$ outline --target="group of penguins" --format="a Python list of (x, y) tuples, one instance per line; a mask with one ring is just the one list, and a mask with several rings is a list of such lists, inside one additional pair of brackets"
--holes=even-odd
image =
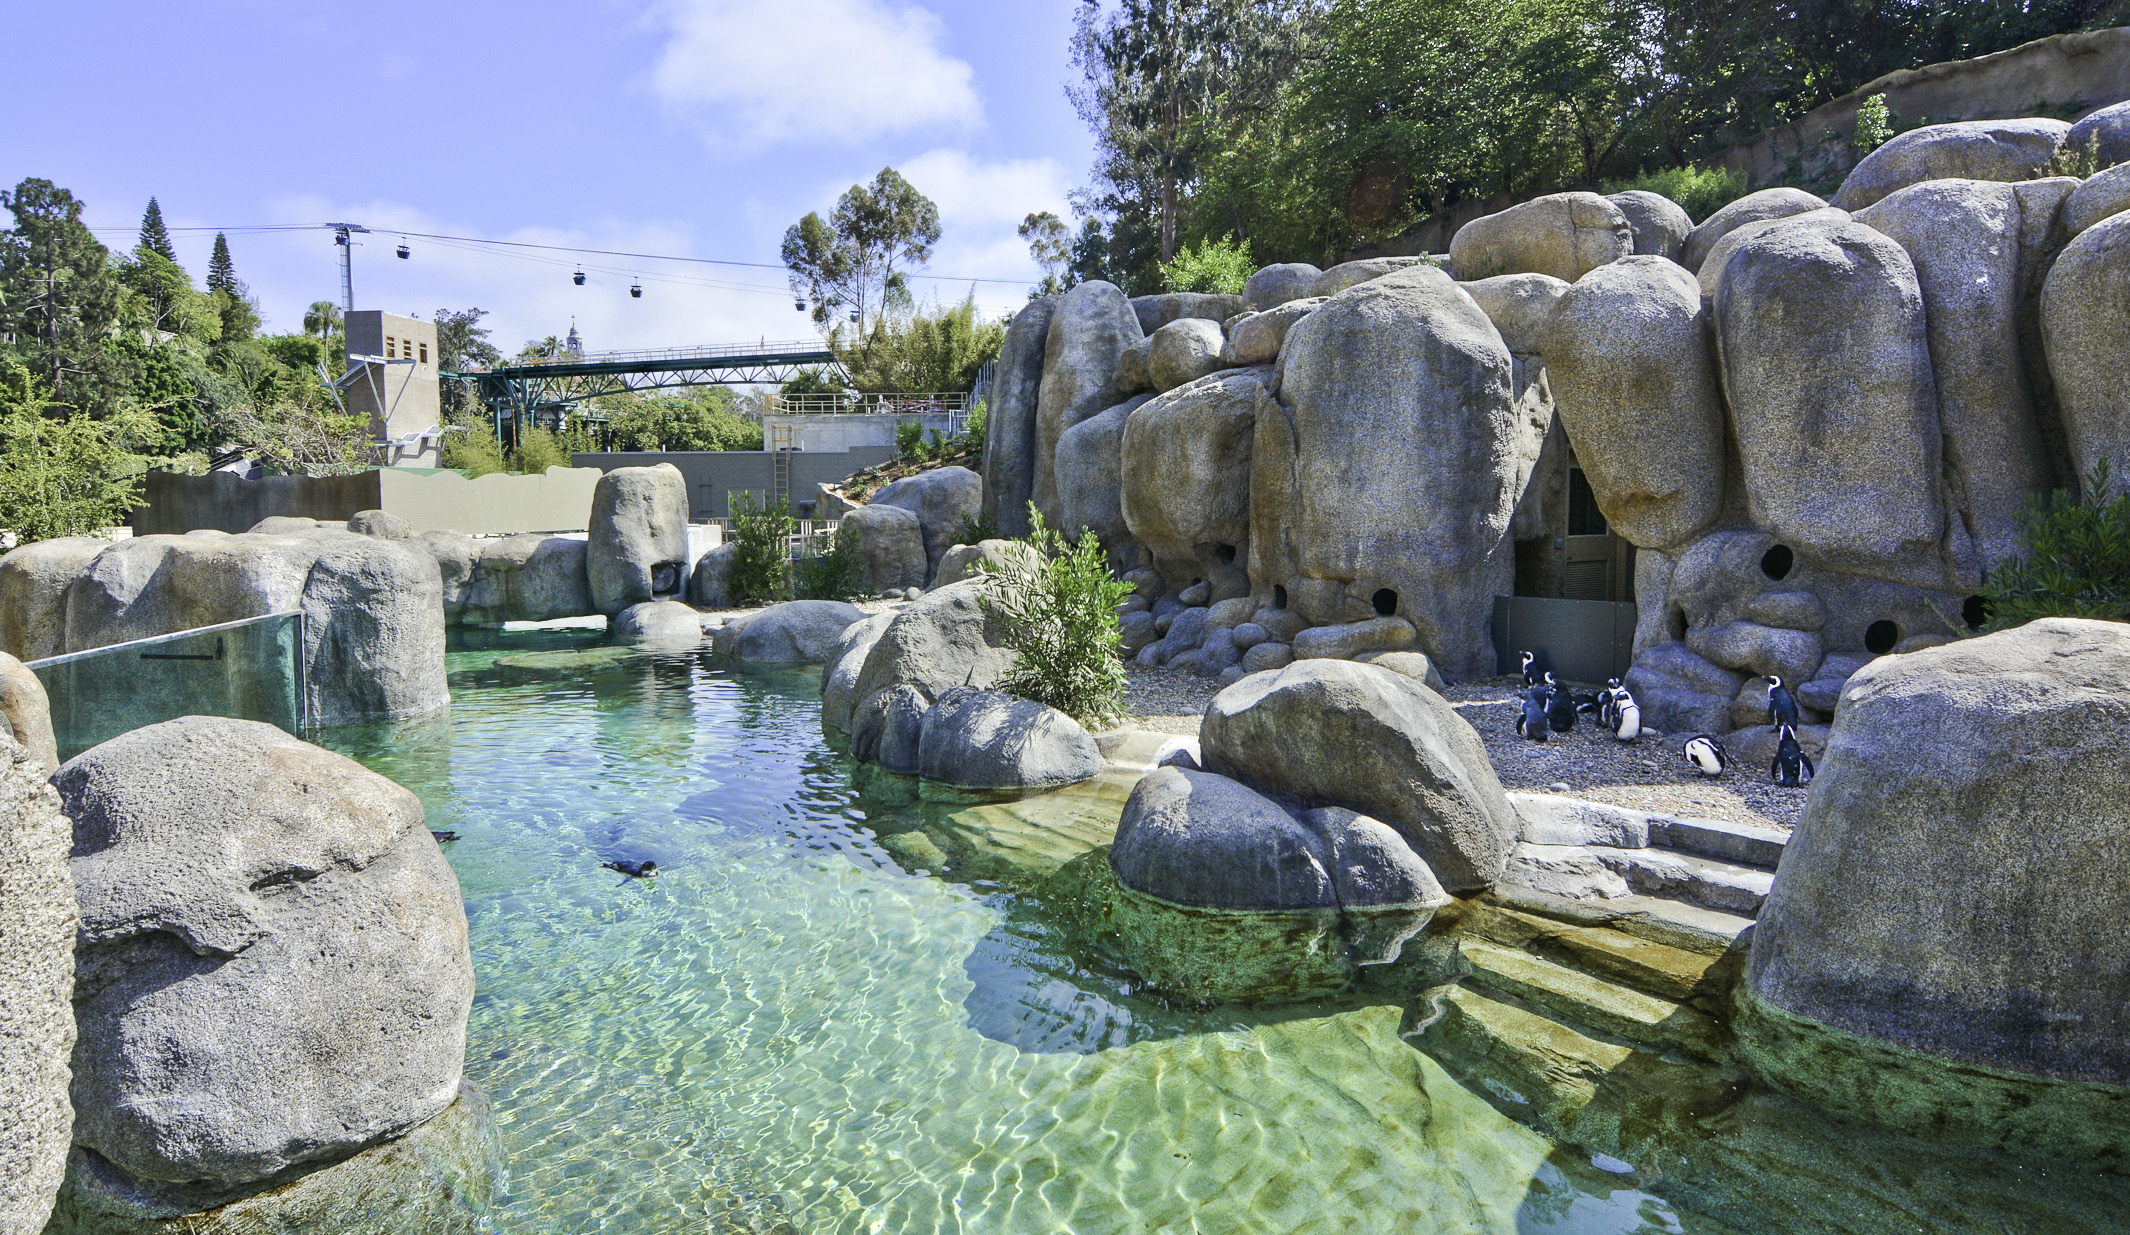
[[(1521, 652), (1523, 690), (1519, 694), (1521, 710), (1514, 727), (1519, 736), (1534, 742), (1546, 742), (1551, 733), (1566, 733), (1574, 729), (1579, 714), (1594, 714), (1622, 743), (1636, 740), (1642, 732), (1641, 710), (1635, 699), (1617, 678), (1609, 680), (1600, 692), (1579, 694), (1570, 691), (1535, 652)], [(1770, 766), (1770, 781), (1786, 788), (1809, 785), (1816, 772), (1813, 762), (1803, 751), (1795, 731), (1799, 716), (1796, 702), (1778, 675), (1767, 675), (1769, 723), (1779, 727), (1778, 751)], [(1696, 733), (1683, 743), (1682, 756), (1705, 776), (1719, 777), (1727, 770), (1730, 757), (1718, 736)]]

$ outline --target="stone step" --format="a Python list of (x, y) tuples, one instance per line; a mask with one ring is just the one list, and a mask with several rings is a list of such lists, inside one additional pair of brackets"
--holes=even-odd
[(1514, 996), (1549, 1015), (1608, 1038), (1662, 1052), (1676, 1050), (1708, 1060), (1719, 1058), (1722, 1033), (1713, 1019), (1698, 1010), (1524, 951), (1476, 939), (1461, 940), (1459, 949), (1472, 971), (1470, 980), (1490, 989)]
[(1586, 924), (1484, 903), (1469, 912), (1459, 926), (1464, 933), (1483, 942), (1528, 952), (1565, 966), (1673, 1002), (1693, 1001), (1706, 1006), (1721, 1006), (1742, 958), (1742, 950), (1690, 950), (1622, 930), (1620, 919), (1607, 924)]
[(1774, 871), (1671, 850), (1593, 850), (1597, 855), (1622, 876), (1633, 891), (1649, 896), (1671, 899), (1745, 917), (1756, 917), (1773, 885)]
[(1778, 865), (1789, 835), (1778, 829), (1717, 819), (1652, 816), (1649, 821), (1649, 841), (1655, 846), (1740, 865), (1773, 869)]

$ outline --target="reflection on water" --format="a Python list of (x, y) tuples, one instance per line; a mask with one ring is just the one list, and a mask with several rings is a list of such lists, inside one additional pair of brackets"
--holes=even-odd
[[(698, 655), (512, 657), (595, 647), (572, 636), (505, 636), (452, 653), (454, 706), (447, 720), (328, 733), (327, 740), (422, 795), (432, 827), (460, 834), (447, 851), (464, 887), (478, 977), (467, 1070), (493, 1099), (512, 1168), (498, 1231), (995, 1232), (1670, 1232), (1712, 1230), (1550, 1145), (1463, 1089), (1402, 1037), (1402, 1009), (1358, 1000), (1258, 1013), (1167, 1007), (1067, 948), (1015, 876), (1078, 851), (1007, 807), (919, 802), (905, 781), (865, 794), (820, 734), (814, 673), (739, 673)], [(1094, 786), (1065, 810), (1067, 834), (1116, 806), (1116, 787)], [(657, 880), (628, 880), (599, 866), (614, 856), (657, 860)]]

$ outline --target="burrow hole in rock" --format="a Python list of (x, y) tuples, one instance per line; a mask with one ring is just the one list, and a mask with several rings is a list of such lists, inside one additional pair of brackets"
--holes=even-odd
[(1685, 638), (1688, 628), (1687, 618), (1682, 608), (1676, 605), (1670, 607), (1667, 620), (1668, 629), (1671, 640), (1676, 641), (1681, 641)]
[(1969, 630), (1980, 630), (1988, 621), (1991, 614), (1990, 604), (1986, 597), (1979, 595), (1973, 595), (1966, 598), (1962, 607), (1962, 619)]
[(1893, 620), (1881, 619), (1870, 624), (1865, 633), (1864, 640), (1866, 650), (1875, 655), (1883, 655), (1889, 653), (1900, 641), (1899, 627)]
[(1779, 581), (1787, 578), (1794, 568), (1794, 553), (1787, 545), (1775, 544), (1761, 558), (1761, 569), (1769, 579)]
[(1284, 611), (1288, 608), (1288, 592), (1284, 585), (1275, 585), (1273, 592), (1273, 608)]
[(1223, 564), (1233, 564), (1237, 556), (1237, 549), (1235, 545), (1223, 544), (1218, 546), (1216, 551), (1218, 558)]
[(675, 593), (679, 590), (679, 567), (671, 563), (663, 563), (653, 567), (651, 575), (651, 589), (654, 595), (665, 595)]
[(1395, 590), (1386, 588), (1376, 590), (1370, 601), (1376, 614), (1387, 617), (1396, 615), (1399, 596)]

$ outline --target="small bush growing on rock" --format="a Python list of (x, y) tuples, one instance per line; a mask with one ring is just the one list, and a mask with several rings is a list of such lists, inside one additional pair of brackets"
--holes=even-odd
[(1014, 666), (1000, 679), (999, 688), (1066, 713), (1091, 729), (1109, 728), (1124, 718), (1123, 698), (1127, 679), (1120, 653), (1121, 637), (1116, 610), (1133, 589), (1109, 575), (1097, 536), (1086, 532), (1072, 545), (1047, 525), (1030, 502), (1031, 532), (1024, 542), (1036, 551), (1032, 554), (1006, 554), (1001, 562), (978, 561), (973, 567), (985, 584), (981, 605), (1005, 623), (1007, 643), (1018, 655)]
[(814, 532), (805, 554), (792, 564), (793, 589), (799, 599), (846, 601), (869, 592), (867, 571), (856, 528), (847, 524), (840, 524), (833, 532), (825, 530)]
[(1196, 248), (1187, 245), (1180, 248), (1172, 261), (1161, 265), (1160, 270), (1165, 291), (1195, 293), (1241, 294), (1255, 269), (1247, 242), (1237, 240), (1231, 235), (1218, 240), (1204, 240)]
[(1990, 631), (2013, 628), (2038, 618), (2055, 616), (2130, 621), (2130, 491), (2109, 499), (2109, 467), (2104, 458), (2087, 479), (2082, 499), (2061, 488), (2045, 499), (2031, 498), (2021, 518), (2027, 557), (2004, 562), (1994, 571), (1981, 592), (1988, 605)]
[(1725, 168), (1700, 168), (1690, 163), (1682, 167), (1664, 169), (1654, 173), (1644, 172), (1629, 180), (1606, 182), (1603, 187), (1607, 194), (1636, 190), (1653, 192), (1671, 199), (1696, 220), (1704, 220), (1722, 207), (1746, 194), (1748, 183), (1744, 172)]
[(728, 585), (735, 599), (742, 604), (759, 604), (784, 600), (791, 592), (791, 573), (787, 547), (798, 526), (782, 498), (773, 504), (758, 504), (750, 495), (740, 494), (733, 498), (729, 528), (735, 551), (728, 572)]
[(1884, 145), (1894, 134), (1893, 115), (1882, 93), (1870, 97), (1859, 106), (1853, 140), (1853, 147), (1860, 156), (1867, 155)]

